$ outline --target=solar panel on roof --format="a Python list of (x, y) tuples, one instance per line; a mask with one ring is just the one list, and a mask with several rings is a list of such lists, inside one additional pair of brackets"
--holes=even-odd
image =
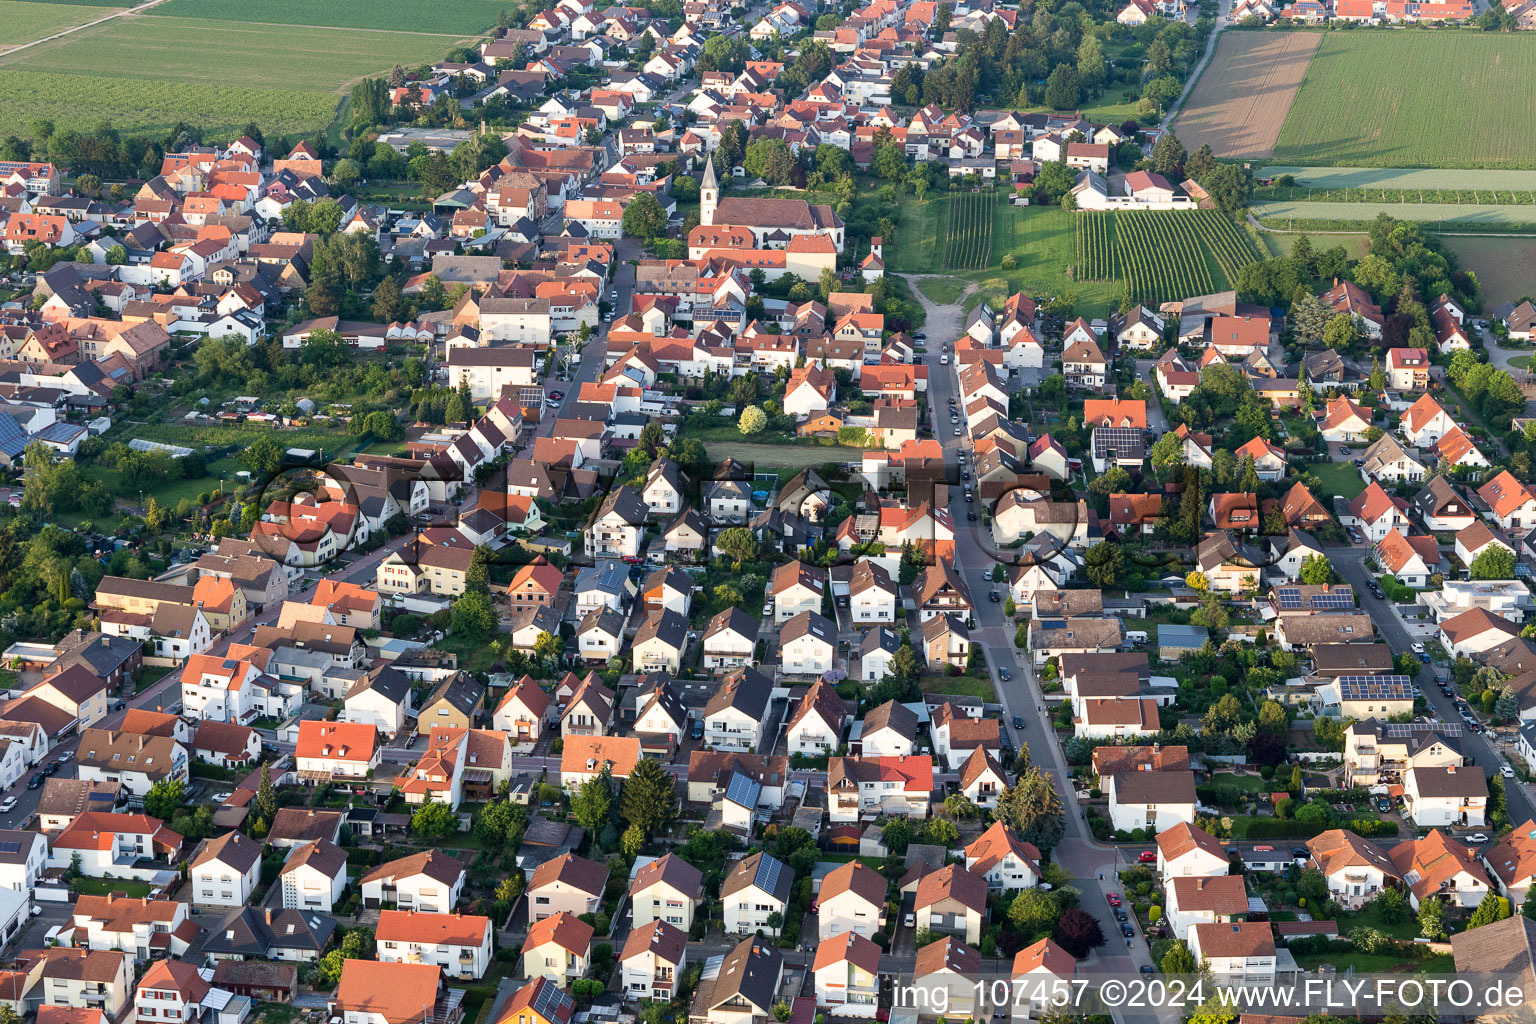
[(1415, 693), (1411, 678), (1404, 675), (1365, 676), (1360, 675), (1347, 675), (1338, 677), (1337, 681), (1340, 687), (1341, 698), (1346, 700), (1377, 699), (1411, 699)]
[(532, 1009), (547, 1021), (558, 1021), (565, 1011), (574, 1004), (572, 998), (563, 990), (553, 983), (548, 983), (539, 987), (532, 1002)]
[(747, 808), (755, 808), (762, 787), (753, 779), (739, 772), (733, 774), (727, 789), (726, 800)]
[(16, 853), (20, 851), (22, 845), (17, 841), (0, 841), (0, 853)]
[(756, 885), (761, 889), (770, 893), (774, 892), (779, 878), (785, 865), (771, 857), (766, 855), (760, 860), (755, 880)]

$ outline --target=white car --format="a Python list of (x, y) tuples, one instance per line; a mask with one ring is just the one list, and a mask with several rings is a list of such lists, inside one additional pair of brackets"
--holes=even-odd
[(73, 760), (75, 752), (66, 750), (60, 753), (57, 760), (62, 764), (66, 764)]
[(1488, 837), (1482, 833), (1477, 833), (1469, 837), (1469, 841), (1475, 843), (1485, 843), (1488, 841)]
[(949, 365), (950, 360), (948, 354), (943, 354), (945, 355), (941, 355), (941, 365)]
[(1411, 644), (1411, 650), (1416, 654), (1423, 654), (1425, 651), (1425, 645), (1421, 642), (1415, 642)]
[(216, 805), (222, 806), (226, 802), (231, 799), (233, 794), (230, 792), (224, 792), (215, 795), (212, 799), (212, 802)]
[(1515, 773), (1512, 767), (1506, 764), (1501, 766), (1500, 771), (1501, 775), (1506, 778), (1511, 778), (1515, 777)]
[(958, 437), (962, 435), (962, 431), (960, 427), (955, 427), (953, 432), (954, 436)]
[(13, 797), (7, 797), (0, 801), (0, 813), (8, 813), (16, 807), (18, 801)]

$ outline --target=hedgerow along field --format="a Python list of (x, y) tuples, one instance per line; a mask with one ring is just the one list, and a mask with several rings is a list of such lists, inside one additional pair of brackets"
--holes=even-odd
[(499, 13), (511, 6), (503, 0), (456, 0), (452, 3), (426, 5), (417, 0), (328, 0), (318, 4), (310, 0), (263, 0), (255, 4), (247, 0), (170, 0), (154, 9), (156, 15), (225, 21), (393, 30), (422, 33), (456, 35), (486, 32), (496, 25)]
[(977, 270), (987, 268), (991, 258), (995, 207), (999, 201), (995, 193), (977, 193), (952, 195), (946, 205), (943, 233), (944, 270)]
[(1536, 48), (1525, 34), (1452, 31), (1354, 31), (1324, 33), (1272, 153), (1276, 160), (1299, 164), (1334, 164), (1374, 167), (1536, 168), (1536, 135), (1528, 130), (1531, 113), (1531, 82), (1536, 79)]
[(1230, 31), (1221, 34), (1213, 59), (1200, 78), (1173, 125), (1176, 135), (1190, 152), (1208, 143), (1217, 157), (1265, 158), (1272, 152), (1320, 38), (1317, 33)]

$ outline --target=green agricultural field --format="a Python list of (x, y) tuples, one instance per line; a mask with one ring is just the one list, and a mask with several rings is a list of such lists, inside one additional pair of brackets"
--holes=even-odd
[[(1336, 234), (1322, 235), (1308, 235), (1309, 242), (1319, 248), (1330, 248), (1337, 245), (1343, 245), (1349, 259), (1357, 260), (1363, 257), (1369, 250), (1369, 241), (1367, 236), (1362, 233), (1343, 235)], [(1266, 231), (1261, 234), (1268, 255), (1272, 257), (1288, 255), (1294, 243), (1303, 233), (1296, 232)]]
[(455, 35), (486, 32), (496, 25), (499, 13), (511, 5), (498, 0), (456, 0), (451, 4), (424, 4), (417, 0), (328, 0), (320, 5), (307, 0), (262, 0), (259, 4), (245, 0), (170, 0), (153, 10), (158, 15), (226, 21), (392, 30)]
[(1257, 201), (1251, 207), (1252, 215), (1267, 226), (1285, 229), (1294, 224), (1300, 227), (1310, 227), (1313, 222), (1338, 222), (1340, 230), (1347, 230), (1350, 225), (1366, 225), (1384, 212), (1397, 219), (1437, 223), (1443, 230), (1529, 230), (1536, 225), (1536, 205), (1448, 203), (1290, 201)]
[(1484, 310), (1490, 310), (1505, 302), (1513, 302), (1536, 290), (1532, 283), (1531, 268), (1536, 265), (1536, 238), (1522, 237), (1456, 237), (1444, 239), (1446, 247), (1455, 254), (1462, 267), (1476, 274), (1481, 288)]
[[(383, 72), (395, 64), (409, 65), (439, 60), (454, 40), (440, 36), (393, 32), (360, 33), (350, 30), (263, 25), (180, 18), (142, 16), (117, 20), (0, 59), (0, 68), (44, 72), (78, 68), (82, 75), (190, 84), (212, 89), (224, 86), (337, 93), (359, 77)], [(90, 109), (77, 98), (94, 122), (102, 119), (102, 112)]]
[(58, 128), (89, 131), (104, 121), (124, 134), (167, 129), (179, 121), (198, 125), (213, 137), (232, 136), (254, 119), (270, 137), (312, 132), (331, 122), (339, 97), (328, 93), (145, 81), (140, 79), (0, 70), (0, 135), (29, 136), (34, 119), (45, 118), (54, 121)]
[(995, 193), (964, 193), (948, 198), (943, 226), (944, 236), (944, 270), (980, 270), (987, 266), (993, 249), (994, 209), (1001, 201)]
[(1432, 32), (1355, 30), (1325, 34), (1285, 121), (1274, 154), (1275, 162), (1311, 165), (1332, 163), (1360, 167), (1536, 168), (1536, 136), (1511, 127), (1525, 124), (1529, 116), (1529, 83), (1536, 75), (1536, 47), (1518, 33)]
[(1424, 190), (1499, 190), (1536, 191), (1536, 171), (1518, 170), (1413, 168), (1377, 168), (1275, 165), (1266, 165), (1259, 173), (1273, 179), (1287, 174), (1294, 178), (1298, 186), (1327, 190), (1351, 189)]
[(24, 2), (20, 0), (0, 0), (0, 48), (8, 47), (45, 37), (63, 29), (82, 24), (114, 12), (118, 8), (39, 2)]

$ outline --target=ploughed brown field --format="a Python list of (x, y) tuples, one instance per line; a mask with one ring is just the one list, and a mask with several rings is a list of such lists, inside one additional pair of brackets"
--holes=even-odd
[(1222, 33), (1216, 53), (1173, 125), (1179, 140), (1190, 152), (1208, 143), (1217, 157), (1263, 158), (1272, 156), (1282, 127), (1323, 34), (1312, 32), (1279, 33), (1237, 30)]

